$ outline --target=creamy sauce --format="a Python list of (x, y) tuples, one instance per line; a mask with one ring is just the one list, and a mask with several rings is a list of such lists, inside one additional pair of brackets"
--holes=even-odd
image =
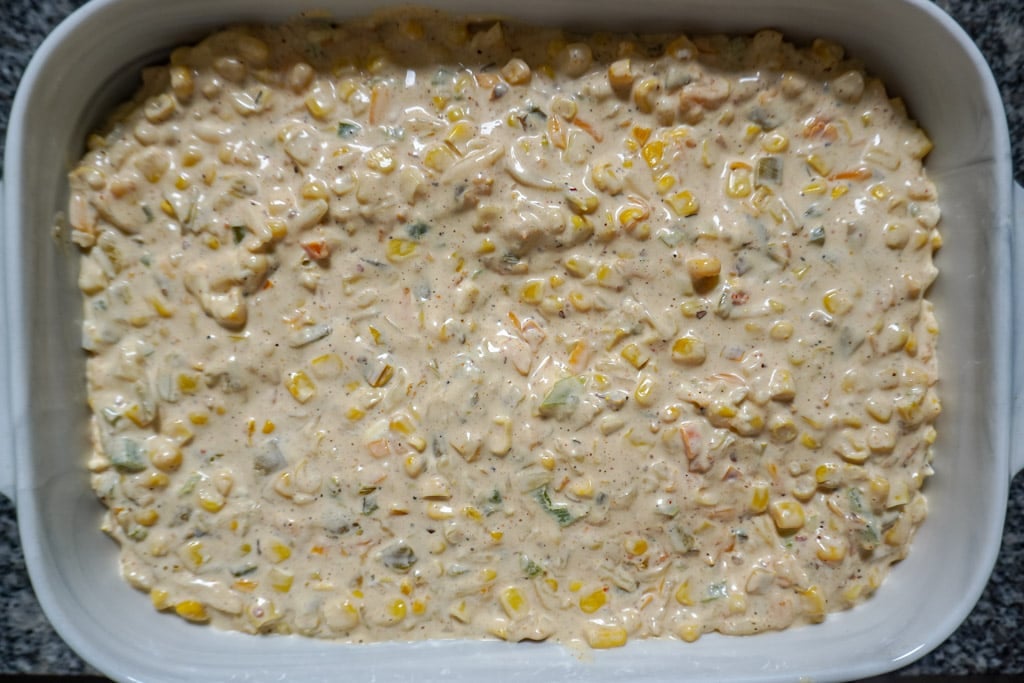
[(601, 648), (655, 635), (692, 641), (707, 631), (747, 634), (821, 619), (867, 598), (906, 549), (927, 508), (920, 489), (929, 473), (936, 414), (935, 321), (923, 294), (933, 279), (939, 208), (920, 161), (932, 145), (878, 81), (824, 40), (798, 49), (770, 30), (751, 37), (587, 36), (421, 12), (337, 26), (323, 21), (230, 29), (172, 54), (170, 66), (147, 70), (143, 90), (97, 135), (71, 177), (70, 224), (82, 254), (80, 275), (94, 441), (92, 487), (109, 509), (103, 528), (120, 543), (122, 574), (160, 609), (223, 628), (369, 641), (451, 637), (555, 640)]

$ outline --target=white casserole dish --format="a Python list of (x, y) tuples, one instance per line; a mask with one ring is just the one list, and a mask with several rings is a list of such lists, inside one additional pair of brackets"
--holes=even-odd
[(940, 362), (945, 413), (940, 420), (935, 475), (926, 486), (932, 512), (910, 550), (873, 599), (849, 612), (832, 615), (821, 625), (745, 638), (706, 636), (697, 642), (641, 641), (581, 658), (553, 644), (448, 641), (407, 644), (350, 645), (286, 637), (256, 637), (212, 631), (151, 610), (147, 596), (130, 588), (117, 574), (116, 547), (98, 530), (102, 507), (91, 492), (84, 464), (87, 441), (83, 354), (79, 349), (81, 315), (74, 248), (53, 240), (51, 228), (67, 197), (65, 173), (81, 154), (83, 138), (110, 106), (131, 92), (141, 66), (227, 22), (287, 20), (300, 10), (329, 8), (337, 18), (365, 14), (393, 0), (302, 0), (290, 4), (262, 0), (180, 0), (170, 4), (147, 0), (95, 0), (64, 22), (45, 42), (28, 67), (15, 101), (8, 133), (2, 231), (6, 347), (0, 366), (1, 401), (0, 432), (11, 436), (0, 454), (0, 491), (15, 499), (28, 570), (42, 607), (63, 638), (92, 665), (116, 680), (315, 680), (342, 675), (351, 680), (620, 680), (841, 680), (869, 676), (904, 666), (940, 644), (966, 617), (985, 585), (998, 551), (1009, 479), (1024, 466), (1024, 445), (1012, 442), (1024, 412), (1024, 343), (1013, 335), (1024, 317), (1024, 298), (1010, 297), (1023, 278), (1024, 189), (1013, 185), (1004, 112), (992, 76), (975, 46), (954, 22), (926, 0), (865, 0), (824, 4), (817, 0), (639, 0), (626, 6), (609, 0), (521, 0), (513, 6), (493, 0), (435, 0), (432, 4), (453, 12), (497, 13), (533, 22), (591, 28), (747, 32), (771, 25), (798, 41), (820, 36), (839, 41), (902, 97), (936, 144), (927, 166), (941, 193), (945, 245), (936, 258), (942, 275), (931, 293), (942, 328)]

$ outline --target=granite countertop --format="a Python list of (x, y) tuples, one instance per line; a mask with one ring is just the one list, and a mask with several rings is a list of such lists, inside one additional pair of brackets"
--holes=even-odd
[[(1000, 554), (990, 581), (974, 611), (948, 640), (921, 660), (897, 672), (897, 676), (968, 676), (1024, 673), (1024, 479), (1023, 474), (1013, 481)], [(10, 502), (0, 497), (0, 674), (38, 674), (93, 675), (97, 673), (65, 646), (44, 617), (31, 589), (18, 536), (14, 508)], [(1024, 84), (1024, 5), (1018, 0), (937, 0), (967, 31), (981, 49), (992, 68), (1006, 104), (1013, 149), (1014, 176), (1018, 182), (1024, 182)], [(0, 0), (0, 159), (13, 94), (24, 67), (41, 40), (69, 13), (82, 4), (84, 0)]]

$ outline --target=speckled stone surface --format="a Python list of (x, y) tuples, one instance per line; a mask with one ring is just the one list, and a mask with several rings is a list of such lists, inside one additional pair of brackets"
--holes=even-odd
[[(1024, 674), (1024, 474), (1013, 481), (1002, 546), (992, 577), (978, 605), (955, 634), (933, 652), (898, 673), (899, 677), (917, 675), (966, 676), (983, 674)], [(96, 674), (63, 643), (42, 614), (30, 586), (17, 533), (14, 508), (6, 499), (0, 498), (0, 674)], [(1018, 182), (1024, 181), (1024, 3), (1020, 0), (937, 0), (971, 35), (991, 65), (1006, 105), (1013, 148), (1014, 175)], [(0, 0), (0, 154), (14, 91), (32, 52), (59, 21), (81, 4), (83, 0)]]

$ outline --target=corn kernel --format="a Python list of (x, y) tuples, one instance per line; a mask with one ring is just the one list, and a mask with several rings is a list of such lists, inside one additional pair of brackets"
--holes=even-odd
[(184, 600), (175, 605), (175, 612), (184, 619), (194, 622), (205, 622), (209, 620), (209, 616), (203, 603), (195, 600)]
[(170, 595), (168, 591), (154, 587), (150, 591), (150, 597), (153, 607), (158, 610), (163, 610), (170, 607)]
[(607, 600), (607, 596), (604, 589), (599, 589), (589, 594), (582, 596), (579, 601), (579, 606), (582, 611), (589, 614), (593, 613), (606, 604)]
[(650, 359), (650, 355), (645, 352), (635, 343), (630, 343), (621, 350), (620, 355), (626, 360), (635, 368), (639, 370), (646, 366)]
[(767, 484), (760, 483), (752, 486), (752, 491), (750, 507), (751, 511), (757, 514), (763, 513), (767, 509), (769, 498), (769, 488)]
[(268, 555), (272, 562), (279, 563), (289, 559), (292, 553), (291, 548), (282, 543), (275, 541), (270, 546)]
[(663, 164), (664, 156), (665, 143), (659, 140), (653, 140), (644, 145), (641, 151), (641, 155), (652, 170), (659, 168)]
[(692, 643), (699, 639), (703, 632), (700, 624), (691, 622), (687, 622), (679, 626), (678, 631), (679, 637), (686, 642)]
[(534, 305), (540, 304), (543, 298), (545, 284), (543, 279), (531, 279), (526, 282), (520, 290), (519, 298), (521, 302)]
[(826, 608), (826, 603), (823, 591), (819, 586), (814, 585), (800, 592), (803, 597), (805, 612), (813, 621), (820, 621), (824, 619)]
[(651, 377), (645, 377), (638, 382), (634, 394), (634, 398), (639, 405), (643, 407), (651, 407), (654, 403), (656, 385), (655, 380)]
[(624, 627), (615, 625), (602, 625), (588, 624), (585, 628), (585, 636), (588, 643), (593, 649), (605, 649), (624, 646), (628, 639), (628, 633)]
[(704, 254), (700, 254), (686, 258), (686, 268), (692, 280), (697, 281), (718, 277), (721, 270), (721, 264), (719, 259), (715, 256)]
[(634, 76), (631, 69), (631, 61), (627, 58), (612, 63), (608, 69), (608, 77), (610, 85), (615, 89), (627, 89), (631, 87), (634, 80)]
[(822, 176), (828, 176), (832, 169), (831, 165), (827, 160), (820, 156), (813, 153), (807, 156), (806, 161), (807, 165), (818, 174)]
[(698, 213), (700, 208), (699, 202), (690, 191), (684, 190), (666, 198), (666, 202), (675, 213), (681, 217), (687, 217), (692, 216)]
[(777, 528), (783, 531), (799, 529), (804, 526), (805, 520), (805, 515), (803, 507), (799, 502), (783, 500), (774, 502), (769, 505), (769, 513)]
[(785, 136), (778, 133), (771, 133), (762, 140), (762, 147), (766, 152), (774, 154), (785, 152), (789, 145), (788, 139)]
[(729, 197), (736, 198), (744, 198), (751, 194), (753, 187), (752, 177), (749, 168), (741, 167), (736, 167), (729, 171), (726, 186), (726, 193)]
[(528, 610), (528, 604), (526, 598), (518, 588), (514, 587), (508, 587), (501, 592), (499, 600), (504, 611), (510, 618), (514, 618)]
[(286, 593), (290, 591), (293, 584), (294, 577), (293, 573), (274, 566), (268, 573), (268, 577), (271, 587), (278, 592)]
[(288, 373), (285, 383), (286, 387), (295, 400), (301, 403), (305, 403), (311, 399), (316, 393), (316, 386), (304, 371), (297, 371)]

